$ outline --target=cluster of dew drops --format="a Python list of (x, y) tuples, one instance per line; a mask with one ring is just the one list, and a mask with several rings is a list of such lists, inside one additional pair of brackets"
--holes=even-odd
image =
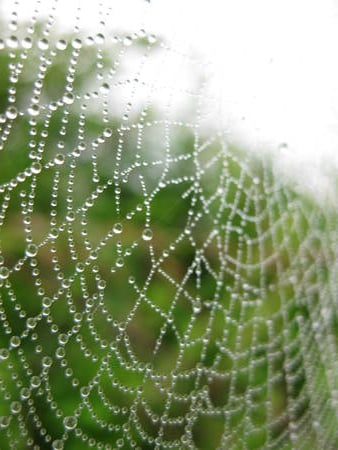
[[(58, 147), (59, 151), (51, 161), (43, 162), (45, 141), (48, 137), (47, 125), (52, 113), (63, 108), (63, 126), (60, 130), (60, 136), (66, 135), (67, 117), (67, 108), (80, 100), (73, 91), (74, 76), (79, 55), (83, 46), (100, 46), (105, 44), (107, 37), (103, 32), (85, 38), (75, 37), (69, 40), (61, 38), (55, 41), (50, 31), (55, 20), (53, 12), (49, 16), (41, 36), (36, 41), (35, 30), (38, 19), (38, 9), (27, 28), (27, 35), (19, 38), (17, 12), (13, 10), (9, 24), (10, 35), (4, 39), (0, 38), (0, 51), (7, 51), (10, 57), (9, 72), (8, 106), (0, 118), (1, 136), (0, 151), (6, 151), (6, 146), (12, 131), (14, 122), (23, 117), (27, 118), (30, 127), (29, 156), (32, 162), (30, 166), (0, 187), (0, 193), (4, 194), (0, 219), (1, 227), (5, 222), (7, 209), (10, 203), (11, 193), (26, 181), (30, 179), (30, 196), (24, 191), (20, 192), (26, 243), (24, 255), (11, 269), (5, 265), (5, 259), (0, 255), (0, 284), (4, 287), (12, 272), (19, 272), (28, 260), (37, 278), (38, 292), (43, 297), (44, 291), (38, 278), (37, 257), (39, 251), (49, 239), (52, 243), (65, 228), (75, 220), (79, 211), (74, 211), (70, 205), (63, 224), (58, 227), (56, 219), (57, 211), (51, 211), (50, 231), (46, 239), (39, 243), (33, 242), (32, 231), (32, 215), (34, 211), (34, 199), (36, 187), (36, 178), (41, 172), (52, 168), (61, 169), (68, 161), (72, 171), (76, 167), (74, 161), (86, 148), (83, 136), (84, 132), (85, 112), (80, 114), (79, 131), (79, 143), (70, 155), (64, 154), (65, 143), (59, 140)], [(68, 71), (66, 90), (62, 98), (49, 104), (41, 104), (41, 97), (45, 75), (57, 52), (63, 52), (71, 47), (71, 64)], [(16, 87), (30, 52), (37, 49), (40, 55), (40, 62), (29, 105), (23, 109), (17, 106), (17, 91)], [(18, 417), (22, 421), (22, 401), (30, 405), (33, 418), (39, 428), (39, 416), (34, 415), (33, 401), (30, 399), (32, 391), (40, 388), (43, 379), (39, 376), (31, 375), (29, 387), (24, 386), (20, 378), (16, 381), (21, 401), (15, 400), (10, 403), (10, 415), (0, 417), (0, 429), (8, 429), (13, 416)], [(43, 314), (33, 317), (28, 317), (26, 321), (26, 329), (21, 336), (11, 335), (8, 348), (0, 348), (0, 360), (5, 361), (9, 359), (11, 351), (16, 349), (28, 375), (32, 372), (20, 347), (21, 343), (36, 326)], [(138, 32), (127, 36), (114, 36), (110, 39), (112, 44), (121, 43), (121, 53), (137, 39), (147, 39), (150, 46), (156, 43), (156, 35), (148, 34), (143, 29)], [(65, 432), (77, 429), (78, 420), (76, 415), (62, 417)], [(146, 224), (141, 234), (142, 241), (149, 242), (153, 239), (153, 232), (150, 226), (150, 215), (146, 212)], [(123, 233), (123, 222), (116, 222), (106, 239)], [(57, 357), (62, 359), (65, 354), (62, 346), (67, 342), (68, 336), (60, 333), (58, 340), (60, 345)], [(99, 96), (108, 97), (110, 90), (110, 83), (103, 81), (99, 89)], [(47, 373), (53, 362), (52, 357), (44, 356), (42, 360), (43, 373)], [(112, 136), (112, 130), (107, 127), (97, 142), (97, 146)], [(57, 197), (60, 176), (57, 170), (53, 183), (53, 195)], [(98, 186), (96, 192), (87, 202), (85, 209), (90, 207), (91, 203), (106, 187)], [(64, 448), (64, 439), (53, 439), (52, 446), (55, 450)], [(46, 126), (38, 137), (37, 127), (40, 117), (44, 117)], [(45, 296), (42, 302), (43, 308), (47, 311), (54, 301)], [(115, 263), (116, 268), (123, 267), (124, 261), (121, 249)], [(76, 272), (81, 274), (85, 269), (87, 264), (77, 261)], [(46, 442), (51, 442), (52, 438), (42, 427), (39, 433), (44, 436)], [(101, 449), (101, 444), (83, 435), (83, 440), (89, 439), (89, 444)], [(105, 101), (103, 111), (103, 122), (108, 124), (109, 120)], [(104, 290), (106, 284), (103, 279), (98, 278), (97, 286), (100, 291)], [(70, 173), (68, 191), (70, 199), (73, 191), (72, 175)], [(97, 97), (98, 92), (84, 94), (84, 101)], [(95, 260), (98, 252), (89, 246), (91, 260)], [(82, 387), (81, 396), (85, 399), (89, 392), (87, 387)], [(63, 282), (63, 287), (67, 287), (69, 283), (60, 272), (59, 277)], [(5, 333), (11, 334), (11, 327), (5, 321)], [(21, 317), (25, 317), (26, 313), (17, 302)], [(124, 444), (123, 439), (119, 439), (116, 445), (121, 448)], [(82, 321), (79, 313), (74, 316), (74, 321)], [(84, 102), (80, 108), (85, 111), (88, 106)], [(142, 211), (144, 205), (138, 205), (135, 210)], [(80, 30), (77, 24), (74, 28), (75, 35)], [(57, 202), (52, 199), (51, 206), (56, 208)], [(131, 219), (135, 212), (130, 212), (126, 219)], [(32, 439), (28, 438), (27, 445), (33, 445)], [(102, 19), (99, 27), (104, 28), (105, 24)], [(119, 197), (119, 188), (117, 187), (115, 196)], [(127, 111), (123, 118), (125, 122), (128, 118)], [(68, 376), (72, 375), (72, 370), (68, 368)], [(134, 279), (130, 277), (129, 283), (134, 284)], [(97, 65), (99, 69), (103, 66), (99, 61)], [(130, 254), (131, 250), (126, 249), (125, 254)], [(5, 394), (6, 399), (11, 398), (10, 394)], [(98, 183), (100, 179), (94, 177), (94, 181)], [(104, 78), (99, 72), (98, 79)], [(9, 362), (8, 367), (12, 369), (13, 365)], [(62, 416), (62, 412), (57, 411), (57, 415)], [(22, 423), (23, 432), (25, 435), (24, 424)], [(74, 378), (73, 385), (78, 384)], [(113, 184), (111, 180), (106, 185)], [(102, 246), (106, 245), (103, 239)]]
[[(118, 272), (125, 264), (125, 260), (140, 243), (136, 239), (126, 250), (118, 239), (123, 237), (127, 223), (137, 214), (144, 214), (144, 223), (139, 240), (144, 247), (149, 246), (154, 273), (155, 261), (152, 245), (155, 239), (151, 221), (151, 199), (146, 193), (145, 182), (140, 179), (145, 200), (121, 218), (121, 180), (128, 181), (128, 168), (121, 174), (120, 167), (124, 137), (123, 132), (135, 128), (142, 131), (146, 114), (142, 114), (139, 123), (131, 124), (128, 117), (133, 103), (128, 103), (122, 115), (114, 175), (104, 183), (100, 184), (96, 151), (100, 145), (112, 138), (113, 130), (109, 126), (108, 100), (118, 65), (125, 51), (139, 39), (144, 39), (150, 47), (157, 43), (157, 38), (143, 29), (127, 35), (107, 35), (105, 31), (105, 19), (102, 14), (98, 32), (92, 36), (82, 37), (79, 28), (80, 16), (75, 17), (74, 36), (70, 40), (62, 38), (55, 39), (51, 31), (55, 20), (53, 10), (57, 5), (57, 0), (40, 36), (36, 37), (35, 32), (38, 19), (37, 9), (24, 35), (20, 38), (16, 11), (12, 13), (9, 24), (9, 37), (0, 40), (0, 51), (7, 51), (10, 57), (9, 72), (8, 107), (0, 117), (1, 138), (0, 151), (7, 151), (7, 145), (16, 121), (27, 117), (30, 135), (28, 145), (30, 165), (0, 187), (0, 193), (4, 195), (0, 215), (0, 226), (6, 225), (6, 212), (9, 207), (12, 193), (28, 180), (30, 184), (29, 194), (23, 190), (20, 194), (25, 238), (24, 256), (11, 267), (7, 266), (4, 256), (0, 255), (0, 287), (6, 286), (13, 273), (20, 272), (26, 263), (31, 267), (38, 293), (42, 300), (42, 312), (34, 317), (29, 317), (15, 297), (15, 293), (9, 287), (8, 294), (12, 303), (16, 305), (21, 318), (26, 318), (26, 327), (21, 335), (12, 335), (12, 330), (8, 321), (2, 321), (5, 333), (10, 336), (9, 346), (0, 349), (0, 360), (8, 362), (11, 351), (16, 351), (22, 364), (30, 378), (30, 385), (25, 387), (17, 375), (15, 381), (21, 398), (10, 401), (10, 414), (0, 416), (0, 428), (7, 430), (14, 416), (18, 417), (24, 433), (23, 402), (27, 402), (37, 428), (47, 444), (51, 443), (54, 450), (60, 450), (64, 448), (68, 432), (72, 432), (93, 447), (110, 449), (111, 445), (105, 445), (86, 435), (79, 426), (81, 411), (85, 406), (93, 414), (102, 429), (120, 431), (120, 425), (110, 424), (96, 417), (94, 409), (87, 400), (93, 387), (100, 389), (99, 380), (80, 388), (82, 402), (72, 415), (65, 415), (51, 399), (51, 392), (44, 386), (47, 401), (63, 424), (65, 435), (61, 438), (55, 439), (42, 427), (40, 419), (34, 408), (31, 391), (42, 389), (43, 381), (54, 362), (52, 357), (47, 355), (41, 358), (42, 369), (41, 376), (33, 374), (21, 345), (31, 332), (34, 341), (34, 330), (45, 314), (48, 322), (51, 307), (62, 295), (51, 298), (46, 296), (39, 273), (38, 260), (39, 253), (47, 243), (55, 244), (60, 234), (66, 230), (71, 259), (75, 262), (75, 274), (67, 278), (63, 273), (56, 257), (52, 256), (53, 267), (61, 284), (61, 293), (71, 288), (75, 276), (81, 277), (90, 267), (95, 277), (98, 292), (93, 299), (87, 297), (88, 321), (100, 347), (115, 354), (120, 363), (124, 364), (116, 344), (102, 340), (90, 322), (95, 298), (104, 312), (103, 299), (107, 284), (100, 274), (97, 266), (92, 266), (110, 239), (116, 239), (117, 256), (111, 268), (112, 273)], [(102, 133), (91, 145), (93, 174), (92, 179), (96, 187), (81, 207), (74, 208), (73, 201), (75, 172), (78, 158), (88, 150), (85, 140), (86, 113), (90, 100), (102, 99), (102, 121), (105, 127)], [(118, 219), (94, 249), (87, 238), (87, 213), (101, 194), (110, 186), (114, 186), (116, 213)], [(36, 191), (38, 187), (37, 176), (49, 170), (54, 170), (51, 201), (50, 224), (48, 235), (40, 242), (34, 242), (32, 230)], [(58, 100), (44, 104), (42, 98), (45, 76), (56, 55), (70, 49), (71, 54), (64, 95)], [(97, 47), (96, 77), (100, 84), (98, 90), (80, 96), (75, 92), (74, 83), (81, 51), (85, 47)], [(84, 316), (69, 302), (69, 311), (73, 314), (74, 324), (69, 334), (60, 333), (56, 325), (51, 325), (51, 332), (57, 334), (58, 346), (54, 355), (65, 369), (65, 375), (72, 379), (72, 386), (79, 387), (79, 380), (73, 377), (73, 370), (68, 366), (65, 347), (70, 337), (77, 334)], [(33, 51), (37, 51), (40, 59), (32, 95), (27, 106), (22, 109), (18, 106), (17, 85), (27, 60)], [(175, 251), (175, 246), (187, 238), (193, 244), (192, 231), (208, 208), (206, 200), (198, 213), (192, 206), (188, 213), (188, 221), (181, 235), (164, 250), (156, 263), (156, 269), (161, 270), (161, 263)], [(62, 110), (62, 125), (59, 131), (60, 137), (55, 155), (45, 162), (46, 144), (48, 137), (48, 125), (53, 114)], [(182, 446), (192, 444), (191, 429), (198, 413), (196, 403), (198, 395), (208, 401), (208, 395), (205, 391), (184, 397), (185, 404), (193, 405), (183, 419), (187, 421), (187, 432), (181, 439)], [(69, 121), (68, 109), (79, 106), (78, 144), (70, 153), (66, 153), (67, 126)], [(61, 172), (66, 167), (68, 171), (66, 202), (67, 209), (62, 224), (58, 223), (57, 199), (60, 189)], [(88, 259), (80, 262), (75, 249), (72, 225), (80, 219)], [(103, 75), (104, 63), (101, 47), (116, 44), (119, 48), (114, 66), (109, 70), (108, 79)], [(203, 252), (196, 249), (196, 261), (187, 272), (187, 277), (196, 275), (198, 288), (201, 283)], [(198, 179), (202, 173), (196, 173), (190, 178), (176, 178), (175, 182), (191, 182), (191, 191), (199, 189)], [(192, 301), (193, 319), (201, 314), (203, 307), (201, 300), (197, 298)], [(165, 412), (161, 418), (154, 414), (150, 419), (155, 423), (162, 420), (162, 431), (166, 422), (171, 400), (167, 402)], [(140, 425), (138, 431), (145, 442), (161, 445), (161, 435), (157, 440), (150, 438)], [(147, 365), (135, 364), (135, 369), (158, 381), (155, 375)], [(120, 384), (121, 391), (142, 397), (142, 391)], [(97, 356), (91, 353), (79, 338), (81, 349), (91, 361), (97, 363)], [(245, 247), (242, 226), (237, 228), (239, 252)], [(121, 408), (123, 415), (136, 419), (136, 412), (134, 404), (129, 410)], [(120, 333), (118, 337), (124, 336), (128, 323), (113, 323)], [(202, 339), (204, 349), (208, 346), (211, 329), (209, 324)], [(126, 420), (123, 431), (130, 445), (133, 440)], [(134, 277), (130, 276), (127, 281), (143, 299)], [(115, 442), (116, 447), (125, 447), (125, 441), (122, 437)], [(249, 297), (249, 285), (243, 283), (244, 297)], [(102, 362), (101, 370), (108, 370), (108, 356)], [(195, 370), (196, 378), (201, 377), (202, 363)], [(257, 189), (261, 181), (257, 176), (251, 182)], [(165, 189), (167, 185), (164, 177), (157, 189)], [(226, 233), (226, 242), (229, 249), (230, 223)], [(215, 197), (221, 198), (225, 192), (221, 186)], [(44, 126), (39, 135), (37, 129), (42, 117)], [(161, 346), (162, 333), (157, 340), (155, 348)], [(180, 343), (180, 352), (187, 343), (183, 338)], [(173, 393), (163, 388), (164, 394), (171, 398)], [(243, 222), (248, 215), (248, 211), (241, 211)], [(216, 218), (214, 234), (218, 233), (219, 223)], [(217, 296), (222, 286), (222, 280), (218, 280)], [(165, 318), (168, 325), (174, 319), (169, 315)], [(5, 400), (11, 400), (11, 393), (5, 393)], [(171, 372), (172, 381), (176, 381), (177, 374)], [(187, 152), (181, 160), (193, 156)], [(33, 445), (33, 440), (29, 437), (26, 444)], [(42, 354), (42, 349), (37, 344), (36, 351)], [(241, 275), (237, 273), (233, 277), (238, 281)], [(238, 192), (241, 183), (236, 179)], [(13, 364), (9, 361), (8, 368), (13, 369)], [(112, 374), (113, 383), (119, 383)], [(135, 158), (141, 160), (141, 156), (137, 153)], [(233, 304), (237, 300), (233, 294)], [(139, 299), (133, 309), (139, 305)], [(163, 269), (162, 275), (167, 276)]]

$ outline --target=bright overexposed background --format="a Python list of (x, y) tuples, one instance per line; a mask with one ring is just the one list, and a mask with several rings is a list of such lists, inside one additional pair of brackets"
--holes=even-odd
[(254, 2), (247, 0), (235, 0), (185, 1), (174, 0), (166, 5), (160, 1), (153, 2), (161, 18), (161, 29), (171, 30), (176, 28), (179, 40), (183, 42), (188, 40), (212, 61), (217, 75), (214, 79), (216, 93), (221, 99), (221, 118), (231, 137), (251, 148), (269, 148), (279, 154), (285, 169), (316, 190), (324, 190), (330, 182), (329, 178), (338, 168), (338, 4), (333, 0), (258, 0)]
[[(39, 15), (45, 11), (47, 17), (54, 4), (56, 17), (64, 27), (73, 28), (76, 23), (89, 29), (100, 29), (99, 21), (105, 18), (107, 27), (136, 30), (141, 27), (162, 37), (174, 47), (187, 53), (198, 54), (211, 63), (212, 71), (209, 89), (218, 104), (210, 120), (215, 122), (216, 126), (227, 130), (229, 138), (253, 149), (271, 149), (283, 163), (285, 170), (302, 178), (302, 182), (311, 184), (315, 189), (324, 189), (327, 180), (338, 168), (338, 51), (338, 6), (335, 0), (211, 0), (172, 0), (168, 2), (161, 0), (105, 0), (98, 3), (81, 0), (61, 0), (54, 2), (22, 1), (15, 9), (19, 11), (22, 18), (32, 17), (35, 7)], [(14, 5), (13, 1), (4, 1), (2, 9), (10, 15)], [(175, 62), (171, 61), (165, 71), (170, 80), (170, 66), (175, 80)], [(80, 16), (75, 24), (74, 19), (76, 15)]]

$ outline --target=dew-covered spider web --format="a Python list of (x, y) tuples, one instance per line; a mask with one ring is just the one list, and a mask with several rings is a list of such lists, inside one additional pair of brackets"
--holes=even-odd
[[(32, 2), (29, 13), (23, 0), (3, 4), (0, 45), (0, 449), (26, 449), (334, 449), (338, 448), (338, 298), (337, 217), (334, 205), (297, 190), (292, 180), (281, 176), (271, 157), (240, 149), (228, 140), (228, 130), (217, 127), (217, 100), (209, 93), (210, 65), (148, 28), (123, 29), (119, 20), (121, 2), (94, 5), (90, 23), (83, 18), (89, 5), (71, 0), (61, 11), (61, 0)], [(140, 1), (145, 17), (151, 10), (151, 3)]]

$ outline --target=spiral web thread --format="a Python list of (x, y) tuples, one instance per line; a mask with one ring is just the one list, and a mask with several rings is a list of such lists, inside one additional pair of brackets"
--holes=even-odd
[[(278, 180), (268, 159), (241, 152), (228, 143), (226, 132), (211, 129), (208, 111), (215, 105), (207, 92), (208, 67), (196, 57), (183, 53), (148, 30), (119, 31), (110, 8), (99, 5), (93, 36), (81, 28), (81, 7), (74, 14), (74, 30), (62, 33), (57, 27), (58, 1), (48, 3), (49, 15), (41, 16), (39, 1), (30, 21), (20, 20), (20, 3), (13, 3), (9, 22), (4, 24), (0, 44), (1, 69), (0, 234), (0, 348), (0, 445), (1, 449), (48, 448), (218, 448), (222, 449), (285, 448), (337, 448), (338, 361), (337, 356), (337, 224), (334, 212), (295, 192), (286, 181)], [(170, 80), (164, 75), (173, 54), (179, 63)], [(187, 74), (199, 74), (184, 85), (176, 82)], [(184, 100), (180, 109), (175, 106), (176, 99)], [(154, 72), (153, 60), (159, 61)]]

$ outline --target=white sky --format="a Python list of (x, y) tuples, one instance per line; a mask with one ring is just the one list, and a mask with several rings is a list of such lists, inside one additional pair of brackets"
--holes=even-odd
[(229, 0), (188, 1), (171, 0), (165, 9), (164, 2), (154, 0), (154, 4), (164, 18), (161, 27), (172, 22), (182, 34), (182, 40), (189, 39), (204, 52), (214, 62), (219, 78), (218, 89), (222, 96), (222, 106), (224, 125), (231, 123), (231, 132), (249, 145), (271, 143), (275, 146), (286, 141), (294, 158), (314, 164), (320, 164), (323, 158), (338, 166), (338, 4), (333, 0)]
[[(220, 99), (221, 114), (216, 110), (216, 118), (222, 126), (229, 129), (233, 138), (252, 147), (263, 147), (278, 148), (280, 143), (287, 143), (286, 158), (298, 170), (305, 165), (326, 170), (338, 168), (338, 7), (336, 0), (190, 0), (153, 0), (150, 4), (143, 0), (102, 0), (102, 4), (111, 6), (110, 22), (115, 27), (137, 30), (142, 26), (149, 32), (154, 31), (174, 42), (177, 48), (181, 47), (196, 49), (212, 62), (214, 69), (212, 90)], [(58, 0), (58, 9), (62, 24), (73, 26), (76, 6), (81, 5), (81, 23), (95, 28), (98, 23), (98, 3), (85, 0)], [(19, 10), (30, 16), (37, 2), (21, 0)], [(10, 11), (13, 5), (12, 1), (7, 1), (4, 8)], [(43, 6), (53, 3), (45, 0)]]

